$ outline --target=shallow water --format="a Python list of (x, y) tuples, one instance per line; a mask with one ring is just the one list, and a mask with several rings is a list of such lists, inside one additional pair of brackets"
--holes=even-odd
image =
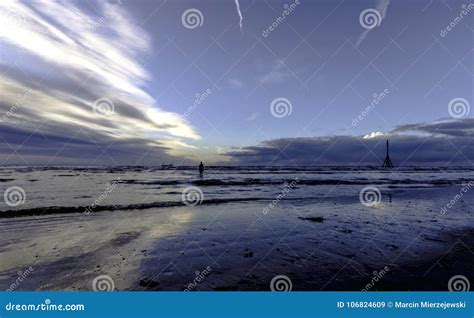
[[(291, 279), (293, 290), (361, 290), (386, 267), (390, 270), (370, 290), (446, 290), (449, 277), (460, 274), (473, 279), (470, 268), (474, 260), (474, 212), (474, 195), (469, 185), (474, 170), (463, 168), (437, 169), (409, 169), (386, 171), (368, 168), (356, 170), (334, 167), (328, 168), (298, 170), (286, 168), (208, 169), (202, 179), (193, 169), (164, 170), (145, 168), (69, 168), (39, 170), (11, 168), (2, 170), (0, 178), (7, 179), (0, 184), (3, 190), (19, 185), (25, 192), (25, 203), (14, 207), (3, 204), (0, 222), (1, 242), (0, 287), (7, 290), (30, 265), (34, 270), (14, 290), (91, 290), (94, 277), (109, 274), (118, 290), (269, 290), (272, 278), (283, 274)], [(184, 204), (181, 193), (190, 186), (198, 186), (204, 195), (196, 206)], [(380, 193), (375, 202), (365, 202), (359, 193), (368, 186), (375, 186)], [(95, 201), (101, 209), (84, 213)]]
[(136, 167), (94, 168), (56, 168), (38, 169), (17, 167), (17, 168), (0, 168), (0, 190), (4, 191), (13, 186), (21, 187), (25, 193), (24, 203), (17, 206), (10, 206), (2, 202), (0, 211), (16, 210), (15, 215), (20, 215), (30, 209), (38, 208), (57, 207), (56, 210), (43, 209), (40, 214), (71, 211), (62, 207), (79, 207), (75, 212), (82, 211), (91, 205), (105, 207), (100, 210), (141, 209), (182, 205), (183, 190), (191, 186), (197, 186), (202, 192), (200, 198), (204, 203), (221, 204), (238, 200), (273, 200), (292, 182), (291, 191), (285, 193), (285, 200), (294, 200), (296, 204), (305, 204), (305, 201), (333, 197), (341, 200), (352, 197), (365, 187), (373, 185), (380, 189), (402, 190), (411, 188), (452, 186), (465, 184), (474, 179), (474, 168), (402, 168), (389, 171), (369, 167), (353, 169), (349, 167), (302, 168), (276, 167), (265, 168), (261, 167), (207, 167), (204, 176), (200, 177), (195, 167), (178, 167), (171, 170), (161, 170), (157, 168)]

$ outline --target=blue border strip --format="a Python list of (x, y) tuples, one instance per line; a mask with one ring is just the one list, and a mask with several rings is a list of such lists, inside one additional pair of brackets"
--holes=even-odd
[[(1, 292), (1, 317), (145, 317), (248, 317), (377, 317), (429, 317), (474, 318), (473, 302), (474, 296), (472, 292), (293, 292), (289, 293), (275, 292), (109, 292)], [(64, 310), (69, 304), (69, 309), (75, 308), (80, 310)], [(17, 310), (28, 308), (32, 310)], [(63, 310), (58, 310), (60, 304)]]

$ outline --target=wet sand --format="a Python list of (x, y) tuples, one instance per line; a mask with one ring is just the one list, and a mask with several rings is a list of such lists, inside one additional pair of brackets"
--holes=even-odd
[(439, 212), (458, 190), (458, 187), (384, 191), (382, 202), (373, 207), (363, 206), (356, 197), (341, 201), (317, 198), (313, 201), (282, 200), (266, 213), (262, 212), (269, 203), (264, 201), (232, 202), (191, 207), (184, 206), (129, 210), (106, 211), (88, 214), (82, 213), (0, 218), (1, 241), (0, 288), (7, 290), (30, 265), (33, 270), (13, 289), (18, 290), (92, 290), (92, 281), (99, 275), (108, 275), (113, 279), (116, 290), (270, 290), (270, 281), (277, 275), (286, 275), (291, 279), (293, 290), (362, 290), (383, 270), (389, 268), (369, 290), (447, 290), (447, 281), (454, 275), (463, 275), (474, 281), (471, 268), (474, 261), (474, 232), (472, 206), (473, 196), (469, 193), (444, 215)]

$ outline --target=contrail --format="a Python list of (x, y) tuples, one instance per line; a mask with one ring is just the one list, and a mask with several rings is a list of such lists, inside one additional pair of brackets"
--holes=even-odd
[(242, 24), (243, 18), (240, 8), (239, 0), (234, 0), (235, 2), (236, 7), (238, 15), (240, 20), (239, 21), (240, 31), (242, 32), (243, 25)]

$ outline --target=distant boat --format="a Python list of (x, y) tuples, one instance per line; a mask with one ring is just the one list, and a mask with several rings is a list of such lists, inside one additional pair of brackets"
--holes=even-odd
[(162, 164), (161, 167), (163, 169), (170, 169), (174, 168), (173, 164)]

